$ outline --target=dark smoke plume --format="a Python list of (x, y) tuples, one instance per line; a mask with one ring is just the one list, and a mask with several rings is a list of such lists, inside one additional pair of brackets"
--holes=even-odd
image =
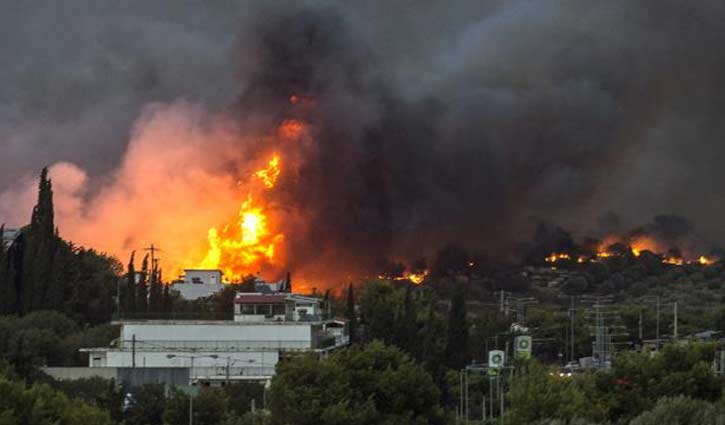
[[(670, 0), (565, 1), (490, 0), (454, 2), (255, 2), (211, 7), (206, 3), (187, 2), (174, 18), (136, 3), (114, 18), (125, 31), (109, 32), (83, 16), (105, 17), (103, 5), (65, 17), (70, 24), (86, 23), (78, 41), (102, 34), (110, 68), (111, 82), (97, 76), (98, 101), (87, 100), (88, 86), (71, 77), (62, 94), (64, 102), (34, 103), (39, 94), (0, 91), (5, 106), (20, 102), (24, 109), (0, 107), (0, 139), (12, 166), (3, 170), (3, 187), (42, 162), (65, 159), (103, 175), (123, 150), (122, 138), (134, 110), (146, 102), (187, 96), (217, 106), (228, 101), (228, 93), (239, 93), (231, 111), (238, 121), (261, 127), (295, 115), (313, 124), (316, 146), (280, 198), (284, 205), (307, 212), (311, 231), (291, 239), (291, 261), (300, 264), (337, 262), (349, 269), (363, 269), (383, 258), (427, 257), (449, 241), (503, 258), (516, 241), (528, 238), (541, 218), (581, 232), (609, 209), (622, 214), (616, 226), (627, 228), (665, 210), (690, 218), (702, 232), (722, 241), (725, 231), (717, 219), (725, 210), (725, 198), (719, 195), (719, 183), (725, 180), (722, 109), (725, 96), (724, 3), (710, 0), (686, 3)], [(11, 117), (32, 117), (50, 109), (40, 135), (19, 141)], [(14, 29), (16, 37), (2, 42), (1, 52), (12, 53), (27, 39), (42, 47), (47, 37)], [(48, 64), (28, 65), (51, 80), (54, 70), (74, 71), (63, 57), (50, 56)], [(4, 87), (17, 87), (22, 70), (0, 73)], [(102, 117), (80, 127), (60, 112)], [(294, 107), (288, 100), (294, 94), (315, 102), (311, 108)], [(136, 19), (155, 23), (141, 26), (166, 37), (134, 32)], [(37, 15), (39, 23), (51, 18), (38, 11), (13, 10), (14, 16)], [(44, 140), (58, 140), (51, 150), (43, 149)], [(125, 67), (116, 64), (139, 57)]]

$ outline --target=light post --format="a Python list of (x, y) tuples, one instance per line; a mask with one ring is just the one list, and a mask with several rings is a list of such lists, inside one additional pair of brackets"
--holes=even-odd
[(191, 356), (187, 356), (171, 354), (167, 354), (167, 359), (178, 358), (186, 358), (190, 359), (189, 382), (190, 389), (189, 394), (189, 425), (193, 425), (193, 386), (193, 381), (194, 377), (193, 373), (194, 365), (194, 360), (197, 358), (208, 358), (217, 359), (219, 355), (207, 355)]

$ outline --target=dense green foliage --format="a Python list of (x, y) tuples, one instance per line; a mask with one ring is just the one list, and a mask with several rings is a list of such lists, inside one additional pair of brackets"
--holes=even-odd
[(28, 386), (19, 381), (10, 380), (4, 373), (0, 373), (0, 422), (4, 425), (42, 424), (75, 425), (84, 425), (91, 424), (98, 425), (111, 424), (111, 419), (108, 412), (89, 405), (78, 399), (68, 397), (62, 392), (52, 389), (48, 384), (36, 384)]
[(376, 341), (362, 348), (354, 348), (337, 352), (322, 361), (310, 356), (304, 356), (279, 366), (277, 375), (273, 379), (270, 397), (273, 424), (321, 424), (435, 424), (443, 422), (443, 414), (438, 404), (439, 393), (430, 376), (408, 356), (399, 350)]

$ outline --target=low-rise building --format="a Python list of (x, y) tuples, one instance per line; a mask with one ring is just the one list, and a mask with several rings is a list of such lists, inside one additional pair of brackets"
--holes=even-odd
[(273, 292), (263, 293), (237, 293), (234, 305), (234, 319), (221, 321), (183, 320), (123, 320), (116, 323), (121, 325), (120, 336), (111, 347), (84, 348), (80, 350), (89, 354), (89, 368), (189, 368), (190, 380), (194, 382), (217, 383), (238, 380), (269, 380), (274, 373), (276, 365), (286, 357), (302, 352), (313, 352), (323, 356), (331, 350), (347, 345), (349, 341), (344, 322), (326, 317), (321, 308), (319, 299), (295, 294)]

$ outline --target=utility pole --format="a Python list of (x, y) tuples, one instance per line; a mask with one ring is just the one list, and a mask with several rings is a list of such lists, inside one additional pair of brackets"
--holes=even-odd
[(660, 346), (660, 297), (658, 294), (656, 301), (656, 350), (658, 353)]
[(194, 360), (194, 356), (190, 356), (190, 378), (191, 382), (189, 399), (189, 425), (193, 425), (193, 380)]
[(570, 362), (574, 362), (575, 358), (575, 319), (576, 311), (574, 305), (574, 296), (571, 296), (570, 321), (570, 328), (571, 333), (570, 344), (571, 348), (570, 349)]
[(482, 422), (485, 422), (486, 420), (486, 397), (484, 394), (482, 397)]
[(161, 252), (162, 250), (156, 247), (155, 247), (153, 243), (151, 243), (149, 247), (144, 248), (144, 251), (149, 251), (151, 255), (151, 259), (152, 269), (156, 266), (156, 260), (155, 253), (157, 252)]
[(501, 375), (497, 377), (500, 406), (499, 415), (501, 425), (502, 423), (503, 425), (504, 415), (504, 393), (502, 383), (502, 377), (503, 371), (501, 371)]
[(638, 337), (641, 343), (643, 336), (643, 310), (641, 307), (639, 311), (638, 330)]
[(674, 315), (673, 322), (673, 336), (676, 340), (678, 337), (678, 304), (676, 300), (673, 304), (673, 310)]
[(132, 368), (135, 368), (136, 366), (135, 356), (136, 354), (136, 336), (134, 333), (132, 336)]

